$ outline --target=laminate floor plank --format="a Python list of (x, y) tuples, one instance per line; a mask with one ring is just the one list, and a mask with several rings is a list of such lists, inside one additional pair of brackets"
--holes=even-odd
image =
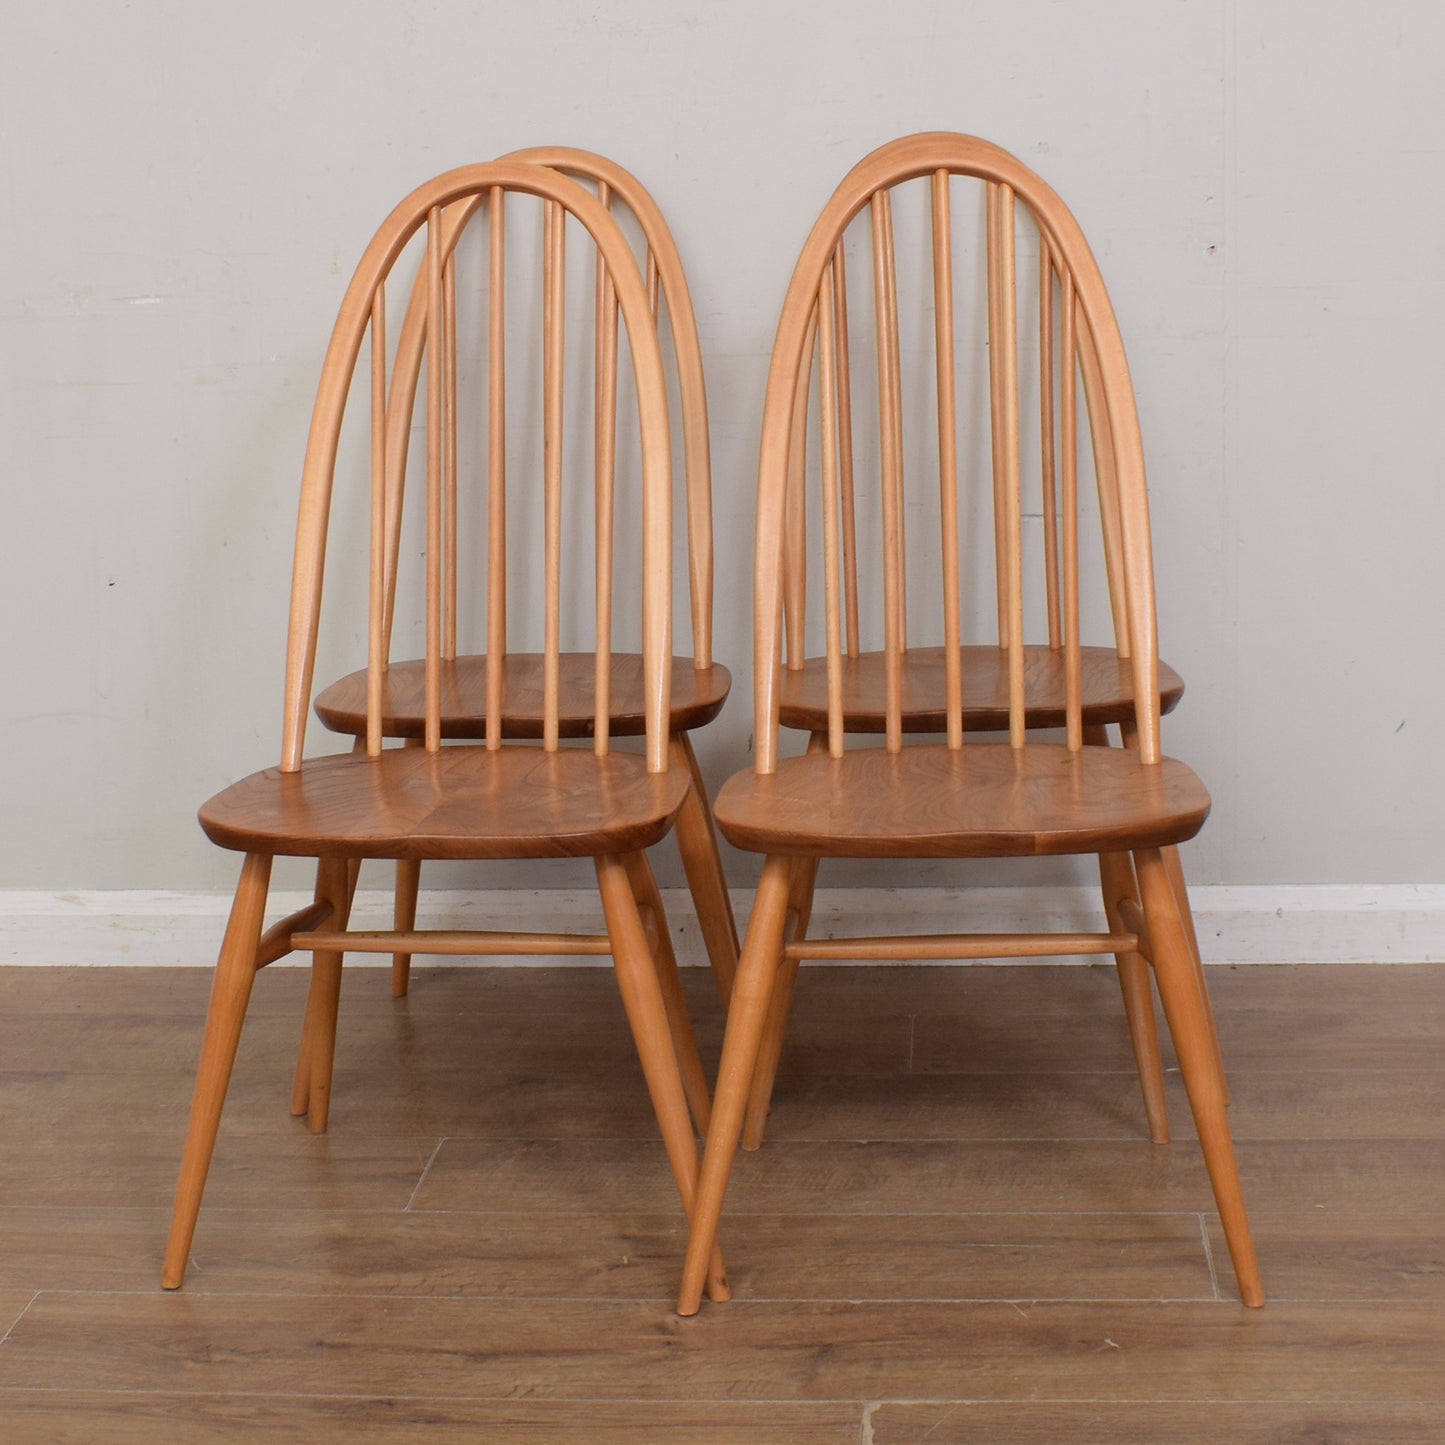
[[(1137, 1080), (1132, 1072), (1064, 1074), (896, 1074), (882, 1077), (794, 1076), (778, 1084), (767, 1128), (768, 1139), (856, 1139), (1144, 1138), (1147, 1131)], [(1235, 1139), (1445, 1139), (1445, 1074), (1315, 1070), (1282, 1072), (1230, 1069), (1230, 1128)], [(1193, 1124), (1180, 1076), (1172, 1069), (1165, 1077), (1171, 1127), (1176, 1143), (1194, 1136)]]
[[(212, 1294), (347, 1294), (489, 1298), (645, 1299), (669, 1310), (687, 1237), (679, 1208), (667, 1213), (507, 1214), (206, 1208), (198, 1230), (187, 1290)], [(941, 1214), (876, 1216), (741, 1215), (729, 1221), (728, 1244), (738, 1263), (729, 1272), (740, 1297), (759, 1299), (1195, 1298), (1215, 1298), (1199, 1215), (1018, 1215)], [(163, 1209), (11, 1209), (0, 1209), (0, 1288), (147, 1291), (154, 1288), (169, 1217)]]
[(140, 1379), (159, 1392), (245, 1393), (257, 1387), (257, 1358), (264, 1358), (267, 1392), (386, 1396), (663, 1401), (997, 1399), (1400, 1401), (1445, 1405), (1445, 1318), (1435, 1306), (1358, 1304), (1345, 1315), (1333, 1307), (1287, 1303), (1252, 1312), (1234, 1303), (731, 1303), (684, 1321), (650, 1303), (425, 1299), (338, 1297), (240, 1297), (178, 1294), (42, 1293), (29, 1307), (0, 1352), (0, 1388), (133, 1389)]
[[(813, 1404), (704, 1402), (700, 1404), (419, 1399), (415, 1397), (313, 1398), (254, 1394), (220, 1395), (18, 1390), (0, 1392), (0, 1415), (7, 1445), (150, 1445), (159, 1440), (183, 1440), (185, 1445), (334, 1445), (479, 1445), (639, 1445), (673, 1440), (683, 1445), (857, 1445), (864, 1406), (859, 1402)], [(177, 1434), (179, 1418), (185, 1418), (184, 1434)]]
[(1122, 1442), (1148, 1442), (1152, 1445), (1363, 1445), (1420, 1445), (1445, 1438), (1445, 1407), (1392, 1402), (1372, 1405), (1310, 1404), (1283, 1405), (1264, 1400), (1239, 1405), (1208, 1401), (1189, 1409), (1140, 1403), (1032, 1403), (1025, 1405), (972, 1402), (885, 1404), (870, 1409), (868, 1420), (872, 1445), (1081, 1445), (1118, 1445)]
[[(308, 1134), (303, 1121), (286, 1118), (273, 1136), (221, 1135), (211, 1168), (205, 1199), (211, 1206), (332, 1209), (350, 1207), (404, 1208), (437, 1144), (428, 1138)], [(0, 1205), (56, 1207), (152, 1207), (168, 1205), (174, 1193), (185, 1125), (183, 1113), (168, 1136), (92, 1126), (81, 1143), (55, 1147), (46, 1137), (25, 1137), (0, 1150)]]
[[(758, 1152), (740, 1152), (733, 1169), (724, 1217), (731, 1213), (1142, 1212), (1213, 1210), (1212, 1196), (1198, 1146), (1187, 1138), (1165, 1147), (1138, 1141), (769, 1141)], [(665, 1207), (671, 1184), (660, 1143), (640, 1140), (485, 1140), (453, 1138), (444, 1140), (412, 1204), (416, 1209), (559, 1211)], [(1360, 1213), (1384, 1199), (1396, 1215), (1438, 1216), (1445, 1173), (1445, 1141), (1246, 1141), (1236, 1146), (1246, 1200), (1253, 1209)]]
[[(1433, 1301), (1445, 1309), (1445, 1210), (1439, 1207), (1413, 1216), (1391, 1214), (1388, 1195), (1380, 1200), (1380, 1213), (1345, 1215), (1312, 1209), (1288, 1213), (1252, 1210), (1251, 1226), (1260, 1258), (1267, 1261), (1270, 1296), (1279, 1299), (1346, 1303), (1359, 1300)], [(1214, 1257), (1224, 1259), (1223, 1233), (1216, 1216), (1207, 1219)]]

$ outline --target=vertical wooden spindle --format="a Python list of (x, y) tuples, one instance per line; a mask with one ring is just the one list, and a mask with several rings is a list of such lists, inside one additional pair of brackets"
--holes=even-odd
[(891, 355), (889, 369), (891, 381), (888, 400), (893, 419), (893, 451), (890, 475), (896, 496), (899, 603), (897, 615), (898, 644), (900, 653), (907, 651), (907, 602), (906, 515), (904, 504), (904, 482), (900, 347), (894, 228), (890, 192), (884, 191), (880, 196), (883, 221), (885, 288), (887, 319), (884, 333)]
[(1107, 582), (1117, 651), (1124, 659), (1131, 656), (1127, 611), (1127, 590), (1114, 439), (1103, 389), (1103, 380), (1096, 348), (1081, 307), (1075, 325), (1078, 356), (1084, 391), (1097, 487)]
[(860, 653), (856, 538), (851, 401), (851, 384), (844, 248), (841, 241), (835, 249), (832, 263), (835, 321), (840, 503), (842, 511), (842, 550), (846, 645), (849, 658), (856, 658)]
[(804, 666), (807, 561), (806, 460), (808, 425), (807, 406), (811, 373), (810, 359), (814, 350), (818, 322), (816, 303), (808, 324), (803, 354), (805, 359), (795, 382), (784, 522), (785, 540), (784, 606), (786, 642), (786, 667), (799, 671)]
[(378, 283), (371, 307), (371, 521), (368, 638), (367, 725), (366, 745), (369, 756), (378, 756), (382, 749), (382, 698), (385, 669), (386, 562), (387, 548), (386, 523), (386, 309), (384, 283)]
[(835, 307), (830, 265), (818, 292), (819, 335), (818, 339), (819, 373), (820, 452), (823, 488), (824, 600), (827, 665), (829, 754), (841, 758), (844, 752), (839, 557), (839, 476), (837, 436)]
[(558, 202), (546, 202), (543, 316), (544, 344), (544, 484), (545, 598), (543, 696), (543, 746), (550, 751), (557, 749), (559, 734), (561, 522), (563, 364), (565, 307), (564, 266), (565, 213)]
[[(595, 685), (595, 753), (605, 755), (609, 746), (610, 678), (616, 433), (618, 306), (614, 285), (600, 249), (597, 255), (595, 279), (594, 467), (596, 562), (595, 587), (596, 641)], [(610, 204), (610, 187), (599, 181), (598, 198), (605, 207)]]
[(999, 363), (1002, 387), (1000, 413), (1003, 431), (1003, 467), (1007, 555), (1007, 601), (1010, 745), (1018, 749), (1024, 745), (1026, 728), (1023, 645), (1021, 510), (1019, 439), (1016, 288), (1014, 221), (1014, 194), (1011, 188), (1001, 184), (998, 195)]
[(428, 751), (438, 751), (441, 743), (440, 716), (440, 669), (442, 594), (442, 513), (441, 474), (443, 411), (443, 310), (441, 248), (441, 208), (433, 206), (428, 213), (426, 262), (427, 290), (426, 541), (426, 578), (425, 745)]
[(1066, 708), (1066, 742), (1069, 749), (1077, 751), (1083, 744), (1078, 569), (1077, 449), (1075, 349), (1076, 305), (1072, 273), (1065, 268), (1060, 275), (1060, 411), (1062, 480), (1063, 540), (1062, 583), (1063, 588)]
[(986, 242), (988, 360), (996, 588), (999, 647), (1008, 647), (1009, 637), (1006, 579), (1008, 566), (1005, 515), (1004, 429), (1002, 417), (1002, 383), (1000, 361), (1001, 301), (1000, 294), (998, 241), (999, 185), (990, 181), (986, 186)]
[[(1040, 416), (1040, 467), (1047, 620), (1049, 647), (1054, 650), (1060, 646), (1060, 617), (1055, 445), (1054, 359), (1053, 354), (1053, 263), (1048, 238), (1039, 231), (1039, 394)], [(1071, 363), (1066, 361), (1066, 368), (1072, 376)]]
[(944, 618), (946, 726), (948, 747), (955, 749), (962, 747), (963, 731), (958, 540), (958, 519), (952, 259), (949, 171), (940, 168), (931, 178), (934, 305), (935, 327), (941, 536)]
[(872, 229), (875, 308), (877, 339), (883, 541), (885, 663), (885, 744), (889, 752), (898, 752), (902, 745), (901, 677), (904, 640), (903, 545), (900, 384), (897, 373), (898, 361), (896, 296), (891, 229), (891, 207), (886, 191), (874, 195), (870, 208)]
[(442, 478), (444, 505), (444, 581), (442, 655), (446, 660), (455, 660), (457, 649), (458, 542), (457, 425), (456, 413), (457, 395), (456, 312), (454, 250), (447, 253), (442, 275), (443, 290), (444, 366), (444, 446)]
[(506, 654), (506, 554), (505, 252), (504, 190), (499, 186), (490, 189), (489, 234), (488, 379), (488, 553), (486, 746), (493, 751), (501, 747), (504, 673)]

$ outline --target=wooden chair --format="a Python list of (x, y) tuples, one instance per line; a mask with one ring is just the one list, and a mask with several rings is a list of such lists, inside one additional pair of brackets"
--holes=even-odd
[[(1024, 643), (1024, 710), (1027, 729), (1063, 727), (1066, 713), (1055, 444), (1060, 396), (1054, 378), (1056, 258), (1039, 247), (1037, 348), (1034, 355), (1039, 424), (1040, 576), (1044, 639)], [(839, 524), (842, 613), (841, 709), (845, 733), (886, 733), (886, 651), (862, 647), (858, 602), (860, 522), (856, 492), (852, 370), (845, 249), (840, 243), (833, 260), (834, 360), (837, 375)], [(784, 664), (780, 679), (779, 716), (782, 726), (806, 731), (813, 751), (826, 749), (829, 705), (828, 658), (807, 653), (808, 577), (818, 573), (818, 528), (809, 526), (804, 480), (810, 371), (802, 370), (794, 400), (797, 414), (785, 512), (784, 593)], [(1103, 563), (1114, 633), (1113, 645), (1080, 647), (1080, 708), (1085, 744), (1108, 745), (1108, 726), (1118, 726), (1125, 746), (1134, 745), (1133, 690), (1127, 635), (1120, 611), (1124, 594), (1117, 500), (1107, 417), (1090, 406), (1087, 414), (1102, 526)], [(1009, 728), (1008, 615), (1005, 583), (1006, 521), (1001, 492), (1007, 446), (1019, 446), (1017, 409), (1013, 414), (1014, 436), (1005, 437), (1000, 348), (986, 345), (989, 449), (992, 477), (995, 635), (986, 642), (962, 642), (958, 649), (963, 732), (1001, 732)], [(1115, 959), (1151, 1140), (1161, 1144), (1170, 1140), (1162, 1068), (1147, 963), (1136, 953)], [(900, 609), (899, 725), (904, 734), (947, 732), (948, 671), (942, 646), (908, 646), (908, 620)], [(797, 958), (783, 963), (742, 1130), (745, 1149), (761, 1145), (797, 976)], [(1127, 856), (1100, 854), (1099, 867), (1106, 914), (1117, 927), (1122, 909), (1138, 908), (1138, 888)], [(981, 281), (988, 299), (981, 315), (987, 340), (999, 331), (1001, 293), (997, 226), (985, 225)], [(817, 869), (795, 867), (789, 907), (798, 939), (807, 935)], [(1160, 712), (1171, 712), (1184, 692), (1180, 676), (1159, 662)], [(959, 398), (939, 392), (937, 401), (956, 440)], [(880, 166), (915, 139), (910, 136), (879, 148), (867, 160)], [(1176, 889), (1185, 889), (1177, 848), (1162, 850)], [(1081, 364), (1096, 376), (1098, 365), (1090, 337), (1083, 335)], [(891, 461), (902, 469), (903, 438), (894, 436)], [(816, 341), (816, 312), (804, 345), (810, 353)], [(955, 355), (967, 355), (967, 338), (954, 336)], [(949, 285), (956, 285), (956, 268), (948, 257)]]
[[(453, 170), (420, 187), (395, 209), (369, 245), (348, 288), (324, 363), (305, 459), (293, 581), (280, 766), (244, 778), (201, 808), (201, 824), (212, 840), (246, 856), (219, 960), (205, 1031), (163, 1276), (166, 1288), (182, 1281), (238, 1039), (256, 970), (295, 948), (312, 952), (313, 966), (292, 1107), (318, 1132), (327, 1126), (342, 955), (348, 950), (377, 952), (610, 954), (684, 1208), (690, 1207), (697, 1170), (695, 1127), (705, 1128), (709, 1099), (644, 850), (664, 837), (687, 800), (688, 777), (669, 763), (672, 533), (668, 418), (661, 356), (644, 283), (620, 227), (593, 195), (561, 174), (533, 163), (501, 162)], [(500, 673), (488, 682), (483, 741), (442, 746), (444, 639), (448, 624), (444, 558), (456, 535), (456, 466), (447, 414), (457, 403), (443, 338), (455, 327), (460, 213), (486, 212), (487, 384), (489, 498), (502, 496), (508, 452), (498, 431), (508, 394), (504, 318), (506, 217), (538, 203), (542, 214), (541, 314), (544, 555), (520, 575), (534, 580), (545, 621), (540, 744), (503, 741)], [(561, 651), (566, 235), (570, 216), (599, 252), (602, 304), (620, 306), (637, 400), (640, 509), (643, 755), (610, 748), (614, 502), (607, 474), (599, 478), (595, 573), (597, 617), (591, 747), (561, 747)], [(607, 929), (602, 935), (347, 930), (354, 861), (360, 859), (543, 859), (590, 856), (595, 864)], [(391, 529), (386, 458), (411, 410), (391, 411), (387, 397), (410, 386), (406, 373), (388, 378), (386, 282), (409, 241), (421, 231), (426, 348), (423, 721), (421, 746), (384, 748)], [(303, 751), (339, 441), (358, 354), (369, 329), (370, 343), (369, 403), (370, 470), (366, 727), (361, 751), (307, 758)], [(279, 854), (319, 860), (315, 903), (261, 932), (272, 859)], [(495, 590), (487, 624), (494, 640), (506, 637)], [(725, 1293), (720, 1260), (709, 1268), (714, 1295)]]
[[(1026, 957), (1068, 952), (1143, 956), (1157, 979), (1243, 1300), (1257, 1306), (1262, 1296), (1227, 1124), (1223, 1078), (1190, 940), (1185, 896), (1172, 882), (1161, 851), (1195, 835), (1210, 809), (1206, 789), (1185, 765), (1161, 755), (1159, 669), (1143, 455), (1127, 363), (1097, 266), (1075, 221), (1054, 192), (1015, 159), (983, 141), (952, 135), (920, 135), (894, 144), (853, 168), (820, 216), (797, 263), (780, 319), (767, 388), (761, 445), (755, 581), (756, 768), (728, 780), (714, 806), (724, 837), (766, 857), (735, 980), (678, 1309), (696, 1311), (781, 964), (803, 959)], [(798, 935), (790, 904), (798, 874), (824, 857), (996, 858), (1073, 854), (1133, 857), (1142, 906), (1124, 906), (1105, 933), (935, 936), (810, 941)], [(999, 466), (1008, 742), (966, 741), (959, 554), (958, 438), (949, 399), (958, 385), (952, 269), (955, 175), (982, 182), (998, 277), (993, 332), (1003, 444)], [(904, 746), (905, 570), (901, 452), (902, 414), (892, 210), (894, 189), (919, 180), (930, 199), (938, 423), (937, 520), (928, 527), (940, 561), (946, 741)], [(842, 426), (837, 256), (846, 225), (866, 207), (869, 212), (878, 333), (884, 727), (883, 746), (852, 746), (845, 726), (847, 580), (842, 528)], [(1060, 576), (1064, 741), (1029, 738), (1020, 478), (1015, 206), (1031, 215), (1056, 282)], [(1134, 747), (1085, 746), (1080, 608), (1078, 385), (1107, 445), (1122, 588), (1116, 602), (1132, 685)], [(825, 747), (798, 757), (779, 756), (787, 520), (803, 453), (799, 431), (815, 330), (827, 706)]]
[[(712, 658), (712, 583), (711, 480), (706, 396), (700, 347), (687, 283), (672, 235), (650, 193), (625, 169), (591, 152), (565, 147), (537, 147), (510, 153), (501, 160), (545, 165), (591, 184), (604, 207), (619, 206), (641, 236), (644, 272), (652, 315), (658, 319), (660, 294), (671, 335), (682, 425), (692, 656), (672, 659), (670, 734), (671, 763), (691, 782), (674, 830), (705, 946), (724, 1005), (736, 963), (738, 940), (707, 796), (689, 733), (717, 717), (729, 693), (730, 673)], [(388, 536), (386, 632), (389, 643), (410, 432), (402, 423), (414, 406), (426, 335), (425, 286), (412, 291), (399, 336), (389, 411), (386, 475)], [(488, 714), (488, 657), (502, 657), (503, 629), (488, 639), (489, 653), (457, 654), (458, 551), (449, 547), (443, 559), (442, 737), (483, 738)], [(543, 657), (535, 652), (507, 652), (502, 673), (500, 728), (504, 739), (543, 736)], [(599, 383), (596, 461), (600, 486), (611, 486), (616, 444), (609, 413), (615, 388), (615, 303), (600, 292), (594, 318)], [(418, 742), (424, 736), (424, 666), (414, 660), (389, 663), (383, 679), (383, 735)], [(569, 652), (561, 657), (557, 708), (561, 737), (590, 737), (594, 710), (593, 657)], [(608, 730), (613, 737), (642, 735), (645, 717), (641, 656), (633, 652), (611, 657)], [(326, 727), (361, 739), (366, 729), (367, 682), (364, 668), (337, 681), (317, 695), (315, 712)], [(396, 864), (395, 925), (401, 931), (415, 928), (421, 861), (407, 858)], [(493, 501), (490, 574), (501, 618), (506, 586), (506, 504), (504, 495)], [(452, 205), (444, 219), (445, 234), (464, 229), (480, 202), (471, 196)], [(393, 958), (392, 994), (407, 992), (411, 957), (403, 951)], [(456, 446), (454, 408), (446, 415), (448, 455)], [(446, 366), (453, 375), (457, 357), (449, 350)]]

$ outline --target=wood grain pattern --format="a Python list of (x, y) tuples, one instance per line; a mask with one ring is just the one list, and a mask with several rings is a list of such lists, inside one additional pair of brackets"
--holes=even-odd
[(757, 852), (836, 857), (1000, 857), (1116, 851), (1181, 842), (1195, 835), (1210, 810), (1207, 791), (1188, 767), (1169, 758), (1150, 768), (1124, 749), (1085, 748), (1073, 753), (1062, 745), (1032, 744), (1025, 750), (984, 742), (953, 750), (937, 745), (911, 747), (894, 754), (881, 749), (854, 749), (841, 759), (818, 754), (785, 760), (772, 774), (736, 773), (718, 794), (714, 812), (724, 836), (736, 846)]
[(1225, 1439), (1233, 1445), (1413, 1445), (1445, 1435), (1445, 1407), (1392, 1402), (1370, 1405), (1336, 1404), (1282, 1404), (1258, 1400), (1239, 1405), (1213, 1400), (1184, 1408), (1127, 1402), (1034, 1402), (1026, 1405), (985, 1402), (918, 1404), (885, 1403), (868, 1416), (873, 1445), (972, 1445), (982, 1441), (1006, 1441), (1013, 1445), (1117, 1445), (1121, 1440), (1168, 1441), (1172, 1445), (1216, 1445)]
[(253, 1445), (257, 1442), (352, 1442), (356, 1445), (474, 1445), (481, 1439), (492, 1445), (631, 1445), (652, 1435), (685, 1445), (774, 1445), (781, 1438), (793, 1445), (857, 1445), (861, 1404), (852, 1401), (811, 1404), (735, 1401), (697, 1403), (648, 1402), (644, 1407), (628, 1402), (446, 1399), (402, 1395), (380, 1398), (301, 1398), (263, 1394), (200, 1396), (193, 1393), (46, 1391), (6, 1391), (6, 1426), (9, 1445), (52, 1445), (59, 1440), (104, 1440), (107, 1445), (149, 1445), (175, 1428), (178, 1416), (185, 1416), (187, 1445)]
[(310, 759), (294, 774), (272, 768), (249, 776), (211, 799), (199, 812), (203, 829), (220, 846), (307, 857), (332, 854), (346, 857), (463, 859), (584, 856), (649, 847), (663, 837), (680, 807), (690, 781), (674, 773), (650, 773), (643, 759), (619, 753), (601, 757), (574, 747), (551, 752), (528, 746), (497, 750), (463, 744), (432, 751), (392, 748), (373, 758), (353, 753)]
[(26, 1312), (0, 1354), (0, 1388), (131, 1389), (142, 1371), (157, 1390), (240, 1394), (255, 1389), (255, 1341), (266, 1340), (267, 1386), (279, 1393), (422, 1397), (669, 1401), (736, 1398), (739, 1382), (774, 1401), (970, 1398), (1136, 1400), (1145, 1381), (1156, 1399), (1182, 1401), (1400, 1401), (1445, 1405), (1445, 1320), (1435, 1307), (1396, 1303), (1355, 1306), (1346, 1316), (1329, 1305), (1284, 1304), (1248, 1315), (1235, 1303), (1210, 1304), (1204, 1329), (1197, 1303), (862, 1302), (766, 1303), (712, 1310), (692, 1322), (668, 1318), (649, 1303), (389, 1298), (385, 1312), (366, 1299), (208, 1296), (200, 1292), (185, 1297), (44, 1293)]
[[(487, 737), (489, 667), (484, 655), (463, 655), (440, 666), (442, 736), (455, 739)], [(500, 727), (508, 738), (540, 738), (543, 734), (543, 655), (513, 652), (505, 657), (502, 672)], [(727, 698), (732, 678), (720, 663), (701, 670), (688, 658), (672, 659), (671, 726), (685, 730), (703, 726), (717, 716)], [(592, 736), (595, 724), (594, 657), (592, 653), (561, 653), (559, 661), (558, 735), (570, 738)], [(421, 737), (423, 733), (423, 665), (418, 661), (392, 663), (385, 677), (380, 700), (382, 727), (387, 737)], [(609, 728), (612, 736), (641, 736), (645, 730), (641, 655), (633, 653), (611, 654)], [(330, 730), (361, 735), (366, 725), (366, 674), (362, 670), (341, 678), (317, 695), (316, 714)]]
[[(1234, 1073), (1231, 1117), (1272, 1305), (1247, 1315), (1231, 1297), (1204, 1171), (1192, 1149), (1145, 1143), (1109, 967), (806, 967), (795, 1022), (810, 1052), (781, 1086), (769, 1144), (741, 1160), (724, 1234), (737, 1299), (685, 1323), (669, 1311), (683, 1226), (610, 969), (420, 966), (410, 997), (392, 1000), (385, 968), (353, 970), (343, 997), (331, 1135), (316, 1138), (284, 1114), (288, 1062), (308, 971), (280, 964), (257, 978), (187, 1291), (163, 1298), (153, 1287), (208, 969), (0, 969), (0, 1334), (0, 1419), (6, 1441), (153, 1441), (184, 1411), (188, 1440), (645, 1439), (660, 1430), (697, 1440), (1031, 1440), (1424, 1442), (1440, 1434), (1442, 1317), (1445, 966), (1211, 967), (1225, 1050), (1248, 1058)], [(683, 969), (683, 986), (714, 1049), (721, 1017), (708, 970)], [(918, 1040), (953, 1036), (955, 1073), (909, 1073)], [(1054, 1073), (999, 1073), (1012, 1048), (1049, 1061)], [(875, 1027), (890, 1035), (867, 1066), (845, 1072)], [(1177, 1137), (1188, 1133), (1178, 1079), (1166, 1075)], [(1113, 1038), (1118, 1059), (1081, 1052), (1091, 1033)]]
[[(1008, 727), (1008, 687), (1007, 654), (995, 646), (963, 646), (961, 684), (964, 731), (1002, 731)], [(928, 733), (947, 731), (945, 649), (911, 647), (902, 660), (902, 704), (908, 731)], [(1081, 648), (1081, 707), (1087, 724), (1116, 723), (1133, 718), (1131, 665), (1109, 648)], [(847, 732), (882, 733), (885, 729), (883, 652), (871, 652), (843, 659), (838, 677)], [(1065, 723), (1064, 654), (1037, 643), (1024, 647), (1024, 704), (1029, 727), (1061, 727)], [(810, 658), (799, 669), (782, 672), (779, 716), (784, 726), (811, 731), (827, 730), (828, 720), (826, 658)], [(1161, 663), (1161, 711), (1172, 711), (1183, 694), (1184, 682), (1172, 669)]]

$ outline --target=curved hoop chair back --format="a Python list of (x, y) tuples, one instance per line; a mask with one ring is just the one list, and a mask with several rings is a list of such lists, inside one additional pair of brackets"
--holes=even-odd
[[(1096, 478), (1116, 653), (1130, 663), (1140, 754), (1149, 762), (1159, 758), (1159, 674), (1144, 463), (1132, 387), (1117, 324), (1094, 258), (1076, 221), (1052, 188), (1008, 153), (979, 138), (935, 132), (907, 137), (874, 150), (844, 178), (812, 229), (793, 274), (777, 331), (766, 397), (760, 457), (755, 585), (756, 767), (763, 774), (775, 769), (781, 668), (802, 668), (805, 584), (802, 536), (810, 509), (821, 512), (830, 752), (841, 751), (844, 731), (843, 659), (859, 655), (859, 569), (853, 482), (853, 420), (864, 413), (849, 336), (844, 234), (866, 208), (870, 238), (882, 548), (881, 569), (887, 747), (896, 752), (907, 727), (901, 662), (909, 646), (903, 474), (905, 400), (901, 375), (893, 200), (898, 189), (920, 181), (928, 193), (931, 252), (934, 373), (929, 392), (937, 423), (937, 526), (923, 529), (942, 540), (940, 615), (949, 746), (960, 747), (964, 728), (960, 618), (958, 357), (987, 352), (999, 644), (1006, 654), (1009, 740), (1022, 747), (1025, 733), (1024, 561), (1022, 551), (1021, 380), (1016, 228), (1026, 216), (1037, 239), (1038, 393), (1042, 524), (1049, 645), (1064, 656), (1064, 713), (1071, 748), (1083, 745), (1079, 613), (1079, 458), (1086, 442)], [(986, 346), (970, 349), (955, 333), (955, 178), (971, 179), (983, 187), (988, 294)], [(810, 400), (817, 398), (816, 456), (821, 496), (814, 504), (806, 499)], [(1077, 391), (1084, 395), (1087, 424), (1077, 413)], [(911, 497), (906, 511), (915, 516), (923, 505)]]
[[(512, 192), (539, 199), (545, 211), (543, 282), (544, 498), (546, 549), (543, 571), (545, 628), (544, 747), (558, 746), (557, 683), (560, 644), (565, 246), (566, 215), (580, 222), (596, 243), (600, 284), (622, 315), (636, 381), (642, 476), (642, 599), (647, 749), (650, 770), (666, 767), (671, 613), (671, 463), (663, 368), (646, 289), (624, 234), (596, 197), (558, 172), (523, 162), (495, 162), (456, 169), (419, 188), (393, 211), (368, 248), (347, 291), (325, 359), (304, 465), (288, 649), (282, 768), (299, 768), (314, 667), (328, 521), (341, 423), (364, 338), (371, 336), (371, 557), (369, 594), (367, 751), (375, 756), (382, 744), (381, 684), (387, 667), (404, 471), (421, 355), (426, 364), (426, 748), (441, 747), (441, 660), (455, 654), (457, 511), (455, 316), (455, 251), (467, 222), (485, 209), (489, 242), (488, 489), (493, 508), (506, 494), (505, 197)], [(423, 227), (426, 231), (424, 264), (401, 325), (394, 369), (389, 380), (385, 280), (409, 241)], [(607, 752), (611, 608), (599, 606), (594, 733), (597, 752)], [(487, 626), (506, 653), (504, 528), (494, 533)], [(598, 539), (597, 593), (611, 599), (611, 493)], [(499, 697), (488, 727), (487, 746), (501, 746)]]

